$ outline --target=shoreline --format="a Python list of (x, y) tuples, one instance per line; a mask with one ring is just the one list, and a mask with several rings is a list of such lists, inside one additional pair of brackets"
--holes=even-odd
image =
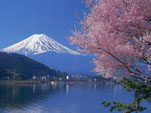
[(18, 81), (14, 80), (16, 81), (0, 81), (0, 85), (3, 84), (10, 85), (21, 84), (28, 85), (35, 84), (39, 84), (39, 82), (37, 81), (26, 81), (28, 80), (24, 81)]
[(109, 85), (120, 84), (117, 82), (94, 82), (80, 81), (64, 81), (60, 82), (52, 81), (45, 82), (39, 81), (33, 81), (29, 80), (21, 81), (14, 80), (16, 81), (0, 81), (0, 85), (28, 85), (43, 84), (48, 84), (52, 85), (61, 84), (98, 84), (105, 85)]

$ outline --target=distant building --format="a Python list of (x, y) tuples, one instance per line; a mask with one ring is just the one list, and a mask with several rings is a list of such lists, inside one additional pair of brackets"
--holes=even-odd
[(69, 75), (67, 75), (66, 78), (66, 80), (69, 80)]
[(47, 77), (46, 76), (42, 76), (41, 79), (42, 82), (46, 82), (47, 81)]
[(34, 80), (36, 80), (37, 79), (35, 74), (32, 78)]

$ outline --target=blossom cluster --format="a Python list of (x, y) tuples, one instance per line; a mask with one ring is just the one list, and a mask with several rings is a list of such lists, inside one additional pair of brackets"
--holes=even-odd
[(75, 30), (69, 38), (72, 44), (78, 45), (80, 51), (89, 53), (93, 53), (97, 58), (93, 60), (96, 67), (94, 70), (105, 77), (112, 77), (115, 73), (119, 73), (133, 75), (144, 75), (142, 70), (145, 69), (149, 73), (151, 70), (151, 0), (86, 0), (87, 5), (90, 9), (90, 13), (86, 14), (80, 24), (81, 27), (80, 30)]

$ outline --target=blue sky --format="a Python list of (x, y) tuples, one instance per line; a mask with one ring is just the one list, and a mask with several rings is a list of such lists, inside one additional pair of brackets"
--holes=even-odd
[(84, 3), (80, 0), (0, 0), (0, 49), (1, 49), (8, 46), (18, 42), (34, 34), (44, 33), (45, 34), (51, 37), (60, 43), (64, 45), (73, 49), (75, 49), (75, 46), (70, 46), (68, 41), (65, 38), (65, 36), (70, 35), (70, 31), (74, 29), (74, 25), (77, 26), (79, 21), (75, 13), (77, 11), (80, 16), (82, 16), (82, 10), (87, 10)]

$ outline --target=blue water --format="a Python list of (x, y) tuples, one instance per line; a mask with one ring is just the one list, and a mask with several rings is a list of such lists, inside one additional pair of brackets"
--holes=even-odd
[[(112, 85), (114, 86), (108, 85), (103, 85), (105, 86), (99, 85), (68, 85), (70, 84), (62, 85), (58, 85), (43, 84), (39, 85), (9, 85), (0, 85), (0, 113), (109, 113), (108, 108), (104, 108), (102, 104), (101, 106), (101, 101), (104, 100), (111, 101), (109, 100), (115, 101), (126, 102), (130, 102), (133, 98), (133, 94), (128, 92), (124, 89), (123, 89), (121, 85)], [(144, 104), (148, 109), (142, 113), (151, 113), (151, 105), (146, 102), (144, 102)], [(112, 112), (115, 113), (119, 113), (116, 111)]]

